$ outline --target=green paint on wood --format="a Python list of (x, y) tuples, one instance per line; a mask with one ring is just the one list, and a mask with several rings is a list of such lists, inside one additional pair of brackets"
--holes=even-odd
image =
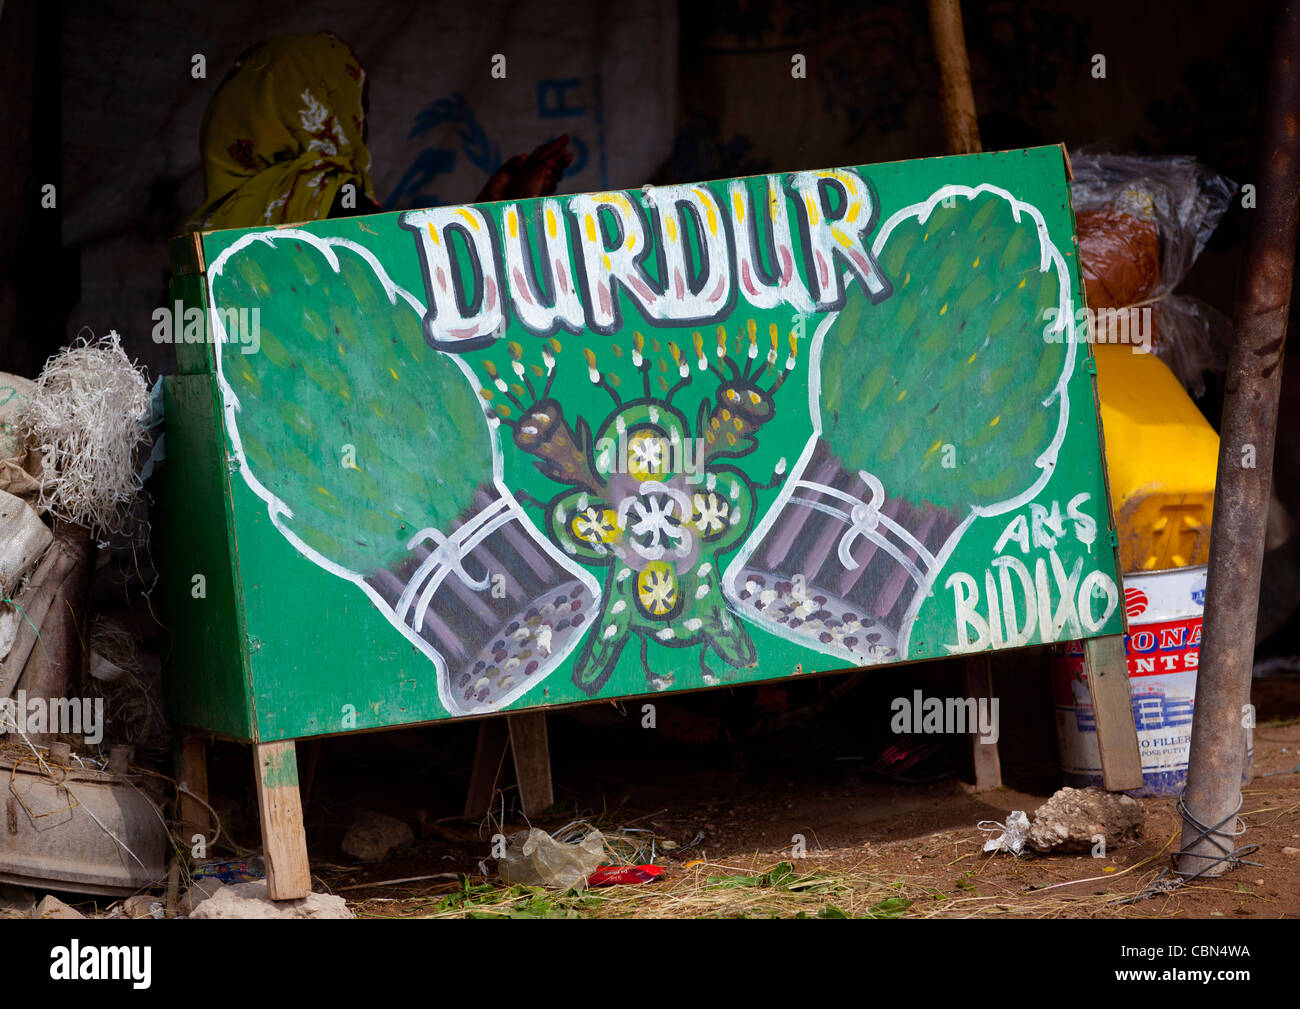
[(165, 591), (158, 595), (164, 621), (170, 632), (169, 675), (164, 678), (169, 721), (241, 739), (253, 739), (254, 725), (240, 639), (234, 569), (233, 521), (225, 504), (231, 493), (223, 440), (213, 436), (221, 427), (214, 381), (210, 375), (167, 376), (164, 385), (168, 455), (149, 487), (160, 519), (155, 525)]
[(264, 755), (262, 759), (261, 776), (262, 786), (266, 788), (297, 787), (299, 783), (295, 752), (289, 748), (283, 750), (273, 751)]
[(206, 322), (207, 293), (202, 275), (176, 274), (169, 285), (172, 302), (155, 321), (152, 335), (156, 342), (165, 343), (170, 342), (175, 346), (178, 370), (182, 374), (210, 373), (214, 367), (214, 357)]
[(1115, 633), (1122, 627), (1087, 348), (1060, 335), (1082, 301), (1061, 151), (1045, 148), (672, 188), (417, 212), (203, 236), (214, 331), (228, 340), (208, 350), (226, 426), (185, 407), (168, 421), (194, 439), (220, 439), (229, 515), (196, 498), (168, 519), (180, 531), (196, 520), (226, 526), (244, 636), (217, 649), (245, 693), (261, 741), (727, 683)]

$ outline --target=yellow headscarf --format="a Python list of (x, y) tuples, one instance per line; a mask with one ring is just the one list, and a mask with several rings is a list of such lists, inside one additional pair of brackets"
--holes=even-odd
[(193, 215), (190, 226), (206, 230), (267, 225), (327, 218), (340, 187), (351, 182), (372, 202), (375, 198), (369, 174), (370, 156), (364, 141), (364, 109), (365, 71), (348, 44), (331, 33), (283, 35), (265, 41), (244, 54), (210, 101), (202, 125), (200, 141), (208, 201)]

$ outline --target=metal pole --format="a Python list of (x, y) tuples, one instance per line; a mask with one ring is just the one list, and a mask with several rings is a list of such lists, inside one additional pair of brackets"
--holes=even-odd
[(1258, 205), (1253, 211), (1238, 295), (1235, 343), (1228, 362), (1216, 486), (1201, 657), (1196, 690), (1187, 785), (1183, 798), (1184, 826), (1175, 870), (1182, 876), (1218, 876), (1233, 865), (1233, 840), (1243, 828), (1237, 819), (1245, 757), (1244, 714), (1249, 703), (1259, 589), (1285, 341), (1297, 239), (1297, 183), (1300, 171), (1300, 4), (1293, 0), (1277, 10), (1264, 102), (1255, 183)]

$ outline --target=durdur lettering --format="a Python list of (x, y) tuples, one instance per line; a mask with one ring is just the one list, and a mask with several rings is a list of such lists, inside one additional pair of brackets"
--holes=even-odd
[(673, 325), (700, 325), (727, 317), (739, 296), (758, 309), (784, 304), (801, 313), (828, 312), (842, 307), (845, 292), (843, 271), (847, 268), (875, 304), (887, 297), (892, 289), (866, 241), (880, 211), (871, 185), (852, 169), (833, 169), (790, 175), (788, 190), (778, 175), (728, 182), (723, 196), (704, 184), (644, 188), (638, 200), (623, 191), (541, 200), (527, 216), (516, 203), (477, 207), (430, 208), (403, 214), (402, 223), (416, 238), (427, 295), (426, 334), (434, 347), (455, 352), (481, 348), (505, 331), (508, 311), (528, 330), (545, 337), (558, 331), (615, 333), (622, 324), (618, 293), (620, 288), (650, 321)]

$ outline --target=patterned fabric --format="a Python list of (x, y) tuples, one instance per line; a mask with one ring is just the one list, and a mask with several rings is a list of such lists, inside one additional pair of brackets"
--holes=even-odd
[(375, 198), (369, 174), (370, 156), (364, 140), (366, 73), (347, 42), (330, 33), (277, 36), (243, 53), (208, 105), (201, 131), (201, 150), (208, 200), (192, 217), (189, 226), (206, 230), (279, 224), (327, 218), (341, 187), (350, 182), (356, 186), (354, 206)]

